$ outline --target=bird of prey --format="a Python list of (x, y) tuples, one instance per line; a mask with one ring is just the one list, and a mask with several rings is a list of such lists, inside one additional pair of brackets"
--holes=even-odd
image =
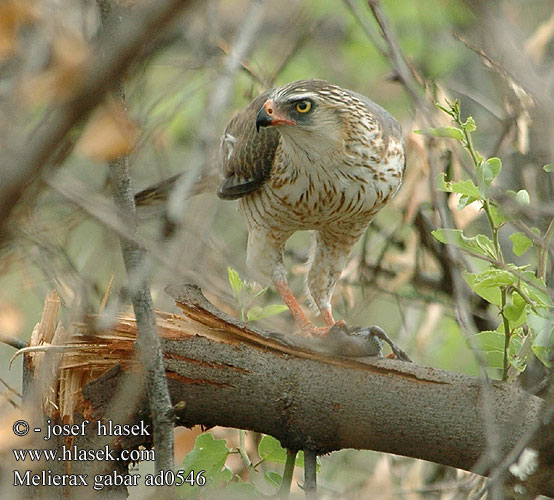
[[(226, 200), (239, 199), (239, 207), (245, 218), (248, 230), (247, 267), (257, 282), (272, 282), (293, 315), (301, 331), (309, 335), (325, 335), (335, 323), (331, 305), (332, 294), (353, 247), (377, 213), (395, 194), (400, 187), (405, 166), (404, 141), (399, 123), (386, 111), (365, 96), (321, 80), (310, 79), (298, 81), (264, 92), (232, 118), (224, 132), (221, 143), (221, 156), (224, 178), (217, 191), (219, 197)], [(318, 308), (327, 327), (317, 328), (309, 320), (288, 286), (283, 257), (285, 243), (293, 233), (300, 230), (311, 230), (314, 234), (306, 282), (309, 298)]]

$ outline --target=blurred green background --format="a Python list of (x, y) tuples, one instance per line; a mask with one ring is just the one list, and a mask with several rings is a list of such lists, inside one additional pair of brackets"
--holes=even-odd
[[(366, 95), (391, 112), (403, 124), (409, 157), (405, 185), (392, 203), (381, 211), (353, 253), (334, 298), (336, 317), (352, 325), (379, 325), (389, 333), (417, 363), (475, 375), (479, 368), (455, 319), (451, 296), (440, 289), (441, 271), (432, 256), (425, 251), (413, 223), (417, 211), (433, 212), (431, 186), (421, 137), (412, 133), (424, 125), (390, 63), (373, 42), (386, 46), (365, 1), (288, 0), (266, 1), (259, 31), (243, 67), (233, 75), (232, 97), (207, 125), (207, 108), (224, 70), (224, 63), (252, 3), (244, 0), (201, 1), (171, 28), (164, 47), (135, 70), (125, 82), (129, 115), (141, 134), (130, 160), (135, 191), (201, 164), (205, 173), (217, 168), (218, 137), (235, 110), (240, 109), (265, 88), (299, 79), (321, 78)], [(54, 288), (62, 296), (62, 320), (66, 326), (86, 312), (97, 312), (113, 274), (112, 312), (130, 312), (128, 301), (119, 291), (126, 283), (117, 236), (103, 224), (68, 201), (54, 189), (46, 186), (25, 202), (13, 224), (13, 241), (3, 250), (0, 266), (0, 329), (7, 335), (28, 340), (34, 325), (39, 321), (46, 292)], [(547, 153), (532, 123), (527, 134), (531, 146), (521, 148), (521, 131), (501, 136), (507, 118), (519, 116), (503, 79), (452, 34), (456, 33), (478, 45), (488, 34), (477, 3), (451, 0), (385, 0), (381, 4), (408, 62), (427, 84), (427, 99), (459, 98), (464, 115), (473, 115), (478, 125), (477, 148), (485, 154), (495, 153), (505, 161), (500, 184), (516, 190), (524, 186), (538, 202), (552, 203), (551, 177), (539, 170)], [(169, 283), (197, 283), (216, 305), (236, 315), (237, 307), (227, 280), (228, 265), (245, 275), (246, 226), (234, 203), (218, 200), (213, 189), (185, 202), (181, 222), (162, 259), (153, 255), (150, 273), (156, 308), (177, 311), (162, 289)], [(36, 39), (25, 40), (25, 51), (37, 43), (47, 52), (55, 37), (45, 26), (91, 35), (98, 21), (88, 2), (44, 2), (38, 2), (43, 12)], [(530, 41), (553, 14), (552, 3), (541, 0), (493, 2), (505, 23), (515, 28), (522, 45)], [(86, 157), (77, 149), (60, 167), (50, 173), (50, 186), (60, 179), (76, 179), (92, 191), (111, 197), (106, 164)], [(369, 463), (380, 462), (379, 454), (342, 452), (332, 455), (333, 466), (323, 466), (323, 482), (345, 484), (365, 481)], [(286, 262), (293, 291), (301, 295), (310, 235), (298, 232), (287, 244)], [(160, 234), (160, 211), (139, 211), (141, 236), (158, 241)], [(290, 331), (294, 324), (286, 312), (260, 323), (270, 328)], [(470, 234), (484, 230), (481, 214), (468, 212), (465, 226)], [(19, 389), (21, 373), (16, 367), (2, 370), (1, 377)], [(554, 46), (547, 37), (539, 65), (552, 64)], [(37, 70), (22, 66), (18, 72), (34, 79), (48, 63), (47, 56)], [(28, 104), (30, 122), (39, 118), (45, 103)], [(281, 301), (272, 290), (259, 299), (259, 305)], [(463, 169), (465, 158), (459, 151), (454, 153), (454, 168)], [(5, 345), (1, 349), (4, 367), (14, 350)], [(202, 147), (208, 129), (211, 141)], [(431, 279), (426, 283), (418, 279), (422, 274)]]

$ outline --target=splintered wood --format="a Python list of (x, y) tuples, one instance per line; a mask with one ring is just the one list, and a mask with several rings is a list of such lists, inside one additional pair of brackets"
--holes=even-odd
[[(83, 322), (74, 322), (67, 331), (59, 324), (60, 297), (54, 290), (46, 297), (41, 320), (33, 330), (29, 347), (24, 349), (26, 360), (33, 375), (34, 387), (41, 396), (43, 409), (47, 415), (59, 419), (64, 423), (73, 424), (76, 409), (82, 413), (87, 403), (82, 399), (81, 389), (88, 383), (96, 379), (118, 364), (126, 372), (141, 371), (140, 365), (133, 349), (137, 334), (136, 322), (133, 316), (117, 316), (105, 327), (98, 327), (102, 323), (106, 323), (105, 318), (98, 315), (86, 315)], [(242, 330), (231, 318), (223, 319), (209, 309), (211, 305), (195, 287), (184, 287), (190, 292), (180, 305), (186, 316), (157, 311), (157, 324), (159, 335), (165, 339), (177, 340), (196, 335), (205, 336), (223, 341), (238, 341), (245, 333), (236, 337), (224, 331), (230, 328), (236, 334)], [(256, 333), (250, 331), (250, 337), (255, 337)]]

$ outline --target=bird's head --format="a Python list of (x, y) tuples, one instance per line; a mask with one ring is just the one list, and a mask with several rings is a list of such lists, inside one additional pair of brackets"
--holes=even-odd
[(312, 155), (323, 156), (332, 148), (337, 148), (337, 143), (343, 140), (345, 114), (349, 112), (348, 103), (342, 94), (343, 90), (323, 80), (302, 80), (275, 89), (261, 107), (256, 118), (256, 127), (258, 131), (263, 127), (277, 127), (282, 136), (291, 147), (295, 146)]

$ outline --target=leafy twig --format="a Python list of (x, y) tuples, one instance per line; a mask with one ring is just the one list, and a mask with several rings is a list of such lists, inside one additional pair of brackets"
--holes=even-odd
[[(489, 266), (477, 274), (466, 273), (466, 280), (472, 289), (484, 299), (497, 307), (501, 319), (500, 324), (495, 331), (482, 331), (480, 336), (486, 351), (494, 353), (499, 333), (503, 334), (502, 359), (502, 366), (492, 365), (502, 368), (503, 380), (507, 380), (511, 363), (521, 369), (529, 349), (524, 352), (520, 346), (525, 331), (529, 331), (532, 336), (538, 336), (537, 342), (533, 344), (533, 351), (545, 365), (549, 365), (549, 353), (552, 348), (547, 341), (553, 334), (548, 331), (548, 325), (541, 325), (542, 318), (546, 317), (554, 305), (543, 280), (543, 263), (540, 259), (537, 274), (527, 270), (527, 266), (517, 266), (512, 263), (506, 263), (499, 240), (500, 229), (510, 220), (491, 196), (491, 184), (501, 171), (502, 163), (499, 158), (484, 159), (474, 147), (471, 134), (477, 128), (472, 117), (462, 120), (458, 101), (451, 103), (447, 101), (447, 106), (436, 105), (451, 117), (458, 127), (442, 127), (430, 129), (424, 134), (458, 140), (467, 151), (472, 161), (474, 173), (472, 179), (445, 182), (444, 173), (439, 180), (439, 190), (461, 194), (459, 207), (464, 207), (472, 203), (479, 203), (486, 215), (493, 240), (482, 234), (467, 238), (461, 230), (439, 229), (432, 233), (439, 241), (456, 246), (473, 257), (489, 262)], [(524, 233), (514, 233), (510, 237), (515, 255), (523, 255), (534, 243), (540, 251), (548, 251), (549, 242), (554, 232), (551, 225), (543, 237), (528, 238)], [(516, 193), (510, 192), (519, 203), (529, 204), (529, 195), (524, 189)], [(512, 360), (509, 353), (511, 348), (518, 349), (517, 359)], [(512, 339), (518, 340), (513, 344)]]

